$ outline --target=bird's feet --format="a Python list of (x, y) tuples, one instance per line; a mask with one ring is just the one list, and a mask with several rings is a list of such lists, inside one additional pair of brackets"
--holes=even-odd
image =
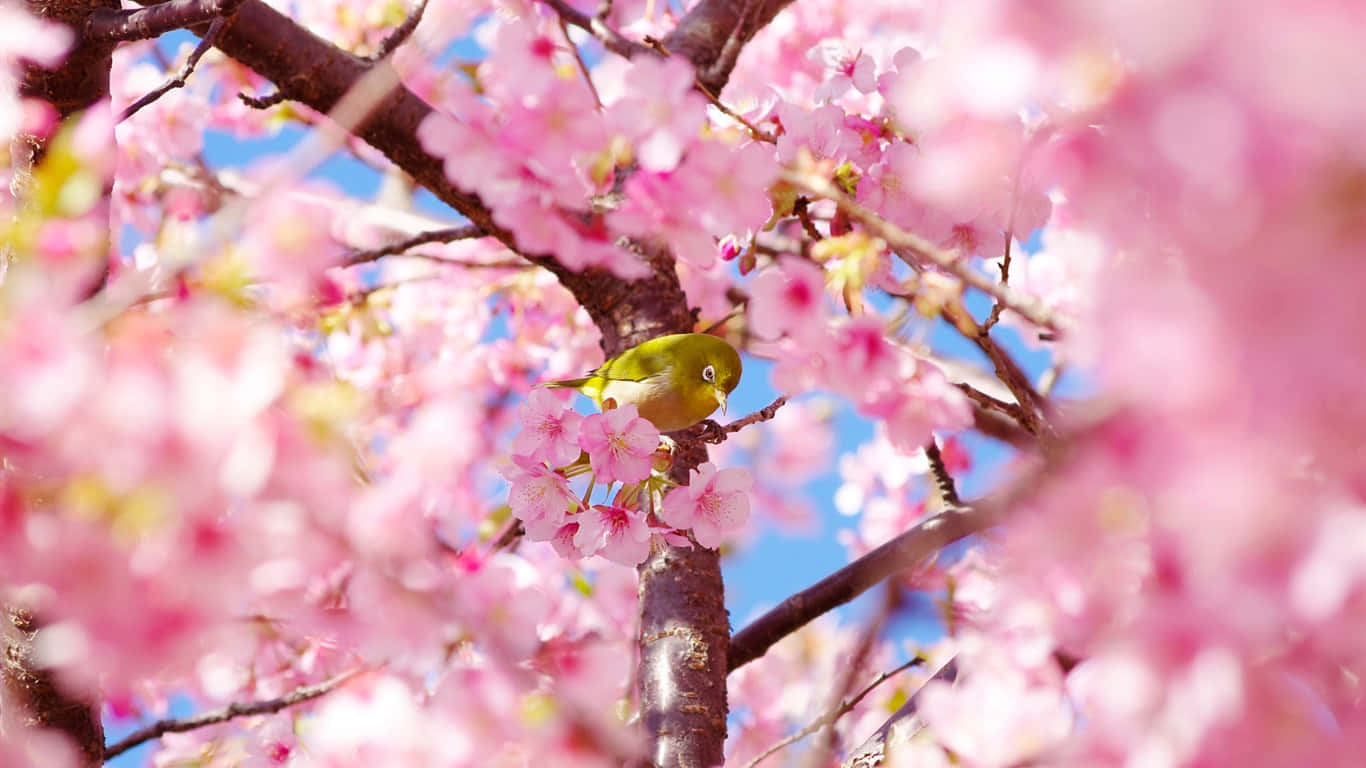
[(724, 441), (727, 437), (727, 433), (723, 427), (717, 422), (711, 419), (705, 419), (693, 428), (697, 430), (699, 439), (708, 443), (718, 444)]

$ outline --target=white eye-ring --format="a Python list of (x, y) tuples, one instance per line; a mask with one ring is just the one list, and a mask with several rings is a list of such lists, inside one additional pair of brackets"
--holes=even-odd
[(708, 365), (702, 370), (702, 378), (708, 382), (714, 382), (715, 376), (714, 366)]

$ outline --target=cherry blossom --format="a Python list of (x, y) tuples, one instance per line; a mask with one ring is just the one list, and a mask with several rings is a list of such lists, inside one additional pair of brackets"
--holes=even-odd
[(578, 529), (573, 538), (577, 551), (597, 553), (610, 560), (624, 565), (635, 566), (644, 560), (649, 551), (650, 531), (641, 514), (614, 505), (596, 505), (577, 517)]
[(749, 499), (747, 493), (753, 484), (753, 479), (745, 469), (734, 467), (718, 470), (714, 464), (708, 462), (699, 466), (688, 485), (671, 491), (659, 512), (660, 519), (679, 529), (691, 529), (694, 536), (702, 546), (715, 547), (720, 545), (725, 535), (744, 525), (749, 515)]
[(547, 389), (532, 390), (527, 401), (519, 410), (519, 418), (524, 427), (513, 443), (513, 451), (517, 454), (539, 461), (546, 461), (553, 466), (565, 466), (578, 458), (580, 450), (578, 443), (579, 430), (583, 420), (583, 416), (565, 407), (562, 401)]
[(514, 466), (505, 470), (512, 485), (509, 500), (512, 511), (526, 525), (528, 536), (534, 540), (545, 540), (553, 537), (567, 516), (578, 504), (578, 500), (570, 490), (567, 479), (539, 462), (523, 456), (513, 455)]
[(659, 432), (651, 423), (639, 416), (635, 404), (626, 404), (599, 414), (590, 415), (583, 420), (579, 436), (579, 446), (589, 454), (590, 461), (597, 478), (604, 482), (638, 482), (648, 477), (652, 468), (652, 457), (659, 443)]
[(765, 270), (757, 275), (752, 282), (749, 317), (756, 333), (767, 338), (776, 339), (787, 332), (797, 339), (808, 340), (818, 337), (825, 318), (825, 276), (820, 266), (802, 260), (789, 258), (781, 260), (775, 269)]

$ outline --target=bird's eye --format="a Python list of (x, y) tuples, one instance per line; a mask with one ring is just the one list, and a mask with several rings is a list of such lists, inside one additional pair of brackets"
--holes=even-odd
[(714, 382), (715, 376), (714, 366), (708, 365), (702, 370), (702, 378), (708, 382)]

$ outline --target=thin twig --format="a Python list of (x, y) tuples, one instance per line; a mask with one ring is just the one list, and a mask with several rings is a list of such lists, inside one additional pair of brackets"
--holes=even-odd
[(776, 144), (776, 138), (770, 134), (760, 129), (744, 117), (723, 103), (699, 78), (695, 83), (695, 87), (707, 98), (710, 103), (724, 114), (743, 125), (754, 139), (765, 143)]
[(956, 507), (961, 503), (958, 496), (954, 479), (945, 466), (942, 456), (935, 439), (931, 437), (924, 449), (930, 465), (931, 471), (942, 498), (946, 503)]
[[(1004, 237), (1003, 261), (1000, 265), (1000, 282), (1003, 286), (1008, 283), (1012, 256), (1012, 243), (1014, 235), (1020, 180), (1023, 174), (1022, 160), (1014, 174), (1009, 215)], [(995, 301), (987, 319), (983, 325), (984, 331), (989, 331), (998, 322), (1005, 307), (1001, 301)]]
[(594, 100), (597, 109), (600, 113), (603, 108), (603, 104), (594, 82), (578, 48), (574, 43), (570, 36), (567, 23), (562, 15), (558, 20), (559, 26), (570, 49), (579, 70)]
[(245, 93), (237, 93), (238, 98), (245, 104), (256, 109), (264, 110), (281, 103), (287, 98), (281, 91), (277, 90), (273, 92), (261, 97), (250, 96)]
[(205, 36), (201, 39), (177, 74), (171, 77), (160, 86), (142, 97), (127, 107), (121, 115), (120, 121), (127, 119), (171, 90), (185, 86), (189, 77), (194, 71), (200, 59), (216, 42), (226, 25), (226, 19), (222, 16), (213, 20)]
[(490, 554), (506, 549), (514, 548), (516, 543), (526, 532), (521, 520), (513, 518), (503, 529), (495, 540), (490, 544), (489, 549)]
[[(880, 765), (889, 745), (887, 741), (895, 727), (900, 738), (909, 739), (924, 728), (924, 721), (918, 716), (919, 698), (926, 685), (922, 686), (870, 736), (863, 744), (851, 751), (842, 764), (842, 768), (850, 768)], [(957, 657), (953, 657), (925, 683), (935, 681), (951, 683), (956, 679), (958, 672)]]
[(1041, 396), (1048, 397), (1057, 383), (1063, 372), (1065, 366), (1060, 360), (1052, 364), (1041, 376), (1037, 386), (1037, 390)]
[(784, 395), (777, 398), (767, 406), (753, 413), (722, 426), (713, 434), (709, 434), (702, 437), (706, 442), (718, 444), (724, 441), (728, 435), (735, 433), (750, 425), (773, 419), (778, 411), (789, 399)]
[(944, 304), (942, 311), (945, 319), (968, 340), (975, 344), (990, 360), (997, 378), (1010, 390), (1018, 405), (1022, 425), (1034, 435), (1048, 438), (1052, 437), (1052, 430), (1044, 416), (1047, 401), (1036, 392), (1021, 368), (1005, 350), (992, 338), (984, 327), (980, 326), (960, 302), (955, 301)]
[(837, 708), (826, 713), (800, 730), (775, 743), (746, 764), (745, 768), (754, 768), (763, 760), (780, 750), (808, 736), (827, 724), (832, 724), (852, 710), (871, 692), (887, 680), (910, 668), (925, 663), (923, 658), (915, 657), (891, 670), (883, 672), (853, 697), (841, 701)]
[(784, 171), (781, 178), (791, 184), (810, 193), (831, 199), (850, 216), (860, 221), (874, 233), (893, 246), (894, 252), (904, 248), (946, 270), (970, 286), (986, 293), (1035, 324), (1058, 333), (1063, 330), (1044, 306), (1033, 298), (1013, 291), (1009, 285), (999, 284), (972, 269), (956, 252), (943, 250), (924, 238), (904, 230), (853, 199), (827, 179), (807, 173)]
[(428, 0), (419, 0), (414, 9), (403, 22), (390, 33), (380, 44), (376, 51), (367, 58), (370, 62), (376, 62), (387, 57), (410, 37), (421, 21), (427, 5)]
[(566, 23), (585, 30), (598, 40), (607, 50), (628, 59), (634, 56), (653, 51), (650, 47), (626, 38), (606, 24), (604, 19), (590, 17), (572, 6), (565, 0), (541, 0), (558, 14)]
[(824, 237), (816, 227), (810, 213), (809, 208), (810, 200), (804, 196), (799, 196), (793, 205), (793, 212), (800, 222), (804, 232), (811, 240), (816, 241), (822, 240)]
[(984, 410), (1005, 415), (1024, 428), (1025, 420), (1023, 411), (1018, 404), (1002, 400), (979, 390), (964, 382), (958, 382), (953, 384), (978, 406)]
[(86, 20), (81, 36), (83, 42), (121, 42), (154, 38), (176, 29), (191, 27), (232, 15), (244, 0), (169, 0), (146, 8), (129, 9), (101, 8), (92, 11)]
[[(386, 256), (401, 254), (417, 246), (439, 242), (446, 243), (458, 240), (479, 238), (486, 235), (483, 229), (475, 225), (463, 225), (459, 226), (427, 231), (397, 242), (377, 248), (353, 252), (343, 262), (343, 266), (352, 266), (377, 260)], [(494, 264), (489, 266), (516, 266), (512, 263), (505, 264)]]
[[(884, 587), (884, 596), (877, 611), (865, 624), (854, 652), (845, 665), (833, 701), (839, 702), (845, 700), (863, 669), (887, 623), (903, 602), (900, 585), (890, 581)], [(811, 768), (820, 768), (827, 765), (836, 748), (835, 720), (831, 720), (819, 727), (821, 735), (806, 756), (805, 765)]]
[(187, 718), (160, 720), (127, 736), (104, 749), (104, 760), (107, 761), (147, 741), (158, 738), (168, 733), (188, 731), (240, 717), (275, 713), (285, 708), (323, 696), (350, 680), (362, 671), (365, 667), (357, 667), (339, 674), (318, 684), (300, 687), (280, 697), (256, 702), (235, 702), (223, 708)]

